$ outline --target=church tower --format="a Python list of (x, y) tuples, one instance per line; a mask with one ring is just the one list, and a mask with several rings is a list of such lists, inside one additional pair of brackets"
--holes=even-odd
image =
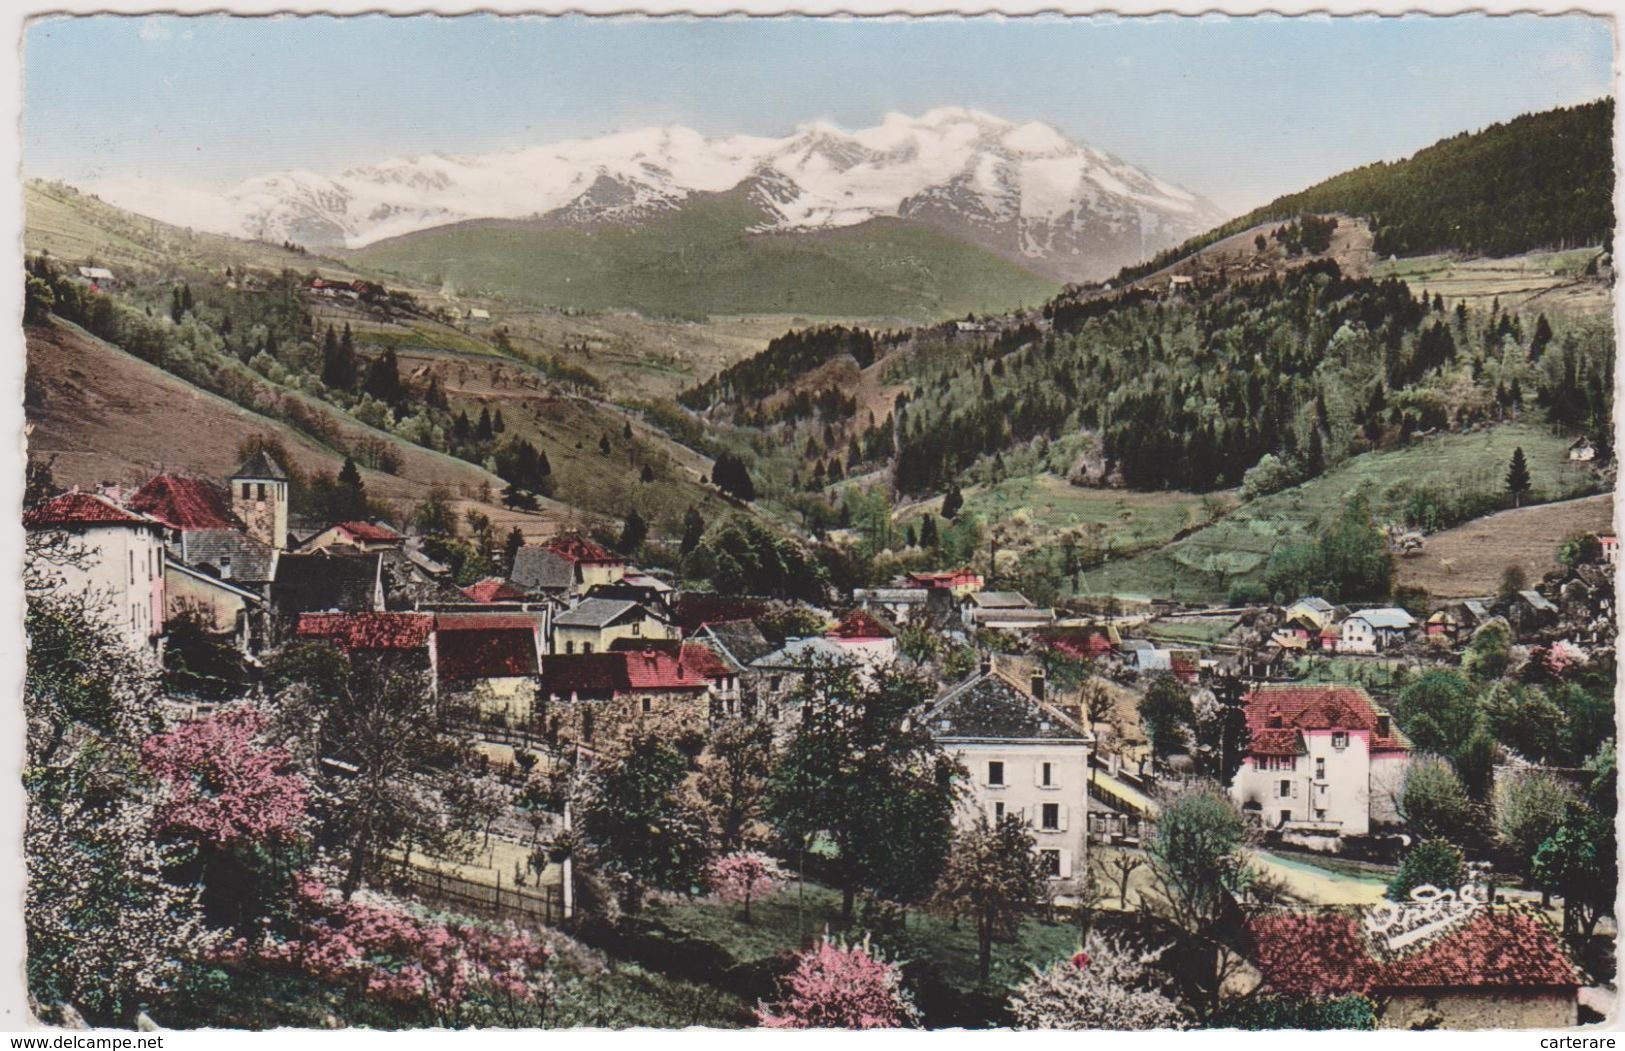
[(262, 450), (250, 456), (231, 477), (230, 484), (233, 511), (245, 524), (249, 534), (279, 551), (285, 547), (288, 533), (288, 475), (272, 456)]

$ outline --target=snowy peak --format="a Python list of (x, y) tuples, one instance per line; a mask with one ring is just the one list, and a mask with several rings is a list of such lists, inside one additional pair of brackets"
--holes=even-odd
[(1038, 121), (1016, 123), (970, 109), (944, 106), (915, 117), (891, 112), (873, 127), (849, 131), (823, 121), (804, 124), (784, 138), (741, 136), (709, 138), (682, 126), (650, 128), (490, 154), (409, 156), (351, 168), (336, 175), (291, 170), (252, 178), (221, 193), (129, 191), (113, 186), (98, 188), (108, 199), (173, 222), (266, 240), (292, 240), (315, 247), (356, 247), (466, 219), (539, 217), (572, 225), (636, 225), (683, 206), (692, 195), (740, 190), (764, 212), (763, 228), (782, 232), (854, 225), (885, 216), (919, 221), (953, 233), (1061, 280), (1097, 277), (1210, 228), (1226, 218), (1212, 203)]

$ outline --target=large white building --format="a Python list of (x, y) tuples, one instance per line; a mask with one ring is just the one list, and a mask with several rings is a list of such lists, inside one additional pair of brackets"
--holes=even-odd
[(135, 647), (152, 646), (164, 631), (164, 525), (151, 517), (126, 509), (99, 495), (71, 491), (23, 512), (26, 530), (60, 539), (60, 543), (48, 543), (35, 570), (50, 579), (54, 593), (79, 596)]
[(1232, 795), (1245, 811), (1256, 815), (1264, 826), (1320, 837), (1367, 834), (1375, 827), (1399, 822), (1398, 801), (1409, 763), (1410, 743), (1362, 687), (1348, 685), (1260, 686), (1245, 699), (1251, 746), (1231, 785)]
[(1374, 653), (1403, 643), (1416, 625), (1416, 621), (1406, 610), (1391, 607), (1360, 610), (1347, 617), (1339, 626), (1341, 630), (1337, 648), (1338, 652), (1361, 653)]
[(1093, 737), (1066, 713), (1045, 701), (1042, 676), (1024, 682), (985, 661), (977, 673), (941, 694), (921, 720), (944, 748), (964, 765), (969, 776), (957, 819), (961, 827), (973, 825), (980, 814), (993, 823), (1007, 816), (1022, 817), (1029, 825), (1057, 896), (1073, 895), (1089, 876), (1086, 860), (1089, 759)]

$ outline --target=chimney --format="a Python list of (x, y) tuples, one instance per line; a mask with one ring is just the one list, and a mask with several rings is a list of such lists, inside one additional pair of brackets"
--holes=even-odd
[(1041, 669), (1032, 673), (1030, 683), (1032, 696), (1036, 699), (1041, 700), (1045, 700), (1045, 673)]

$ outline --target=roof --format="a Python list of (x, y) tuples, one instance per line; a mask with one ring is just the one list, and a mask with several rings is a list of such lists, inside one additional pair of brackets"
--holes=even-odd
[(928, 602), (930, 589), (924, 588), (889, 587), (887, 588), (862, 588), (854, 589), (852, 594), (855, 601), (866, 602), (877, 602), (887, 604), (916, 604)]
[(233, 480), (264, 480), (287, 481), (288, 475), (278, 461), (266, 451), (262, 449), (247, 457), (232, 476)]
[(541, 678), (544, 691), (562, 696), (574, 693), (597, 695), (644, 691), (670, 690), (687, 692), (708, 690), (708, 681), (678, 657), (656, 651), (594, 653), (593, 654), (549, 655), (541, 660)]
[(526, 598), (526, 592), (499, 577), (487, 577), (460, 590), (471, 600), (480, 603), (490, 603), (500, 601), (517, 601)]
[(673, 615), (685, 635), (695, 634), (708, 624), (757, 621), (770, 613), (778, 604), (764, 598), (744, 596), (727, 596), (709, 592), (696, 592), (684, 590), (678, 593), (673, 604)]
[(1027, 597), (1018, 592), (1008, 591), (982, 591), (970, 595), (968, 600), (981, 609), (1031, 609), (1035, 606)]
[(548, 550), (572, 563), (623, 564), (625, 560), (592, 541), (583, 537), (571, 535), (552, 538), (543, 546)]
[(948, 587), (960, 582), (978, 582), (982, 579), (980, 575), (969, 569), (917, 572), (907, 573), (907, 578), (930, 587)]
[(1581, 979), (1550, 925), (1522, 907), (1479, 907), (1469, 916), (1425, 940), (1396, 953), (1374, 943), (1363, 927), (1359, 911), (1342, 909), (1312, 910), (1282, 909), (1252, 914), (1245, 923), (1253, 944), (1252, 959), (1272, 991), (1289, 995), (1325, 996), (1435, 989), (1454, 991), (1532, 989), (1573, 989)]
[(1350, 615), (1349, 620), (1359, 619), (1377, 629), (1396, 630), (1405, 630), (1415, 626), (1415, 618), (1406, 610), (1394, 607), (1385, 607), (1359, 610)]
[(977, 674), (942, 693), (922, 718), (924, 724), (936, 737), (944, 739), (979, 739), (1085, 741), (1089, 737), (1080, 726), (1058, 709), (1037, 699), (996, 670)]
[(681, 647), (680, 654), (683, 665), (698, 675), (710, 680), (726, 677), (734, 674), (734, 668), (725, 661), (711, 648), (701, 643), (693, 642), (684, 642)]
[(575, 572), (573, 564), (545, 547), (528, 545), (520, 548), (516, 553), (508, 579), (517, 586), (528, 591), (544, 591), (567, 590), (575, 584)]
[(1557, 612), (1557, 608), (1553, 604), (1537, 591), (1531, 589), (1518, 592), (1519, 597), (1533, 609), (1543, 612)]
[(229, 579), (254, 583), (271, 581), (277, 556), (273, 548), (257, 538), (234, 529), (211, 529), (184, 530), (181, 534), (181, 558), (195, 566), (212, 565), (224, 578), (229, 563)]
[(165, 572), (174, 571), (197, 581), (205, 586), (224, 591), (255, 605), (263, 605), (263, 597), (234, 583), (201, 570), (175, 558), (166, 558), (164, 566)]
[(555, 627), (580, 627), (601, 628), (611, 625), (630, 612), (636, 611), (644, 616), (651, 616), (636, 601), (596, 598), (585, 598), (572, 609), (555, 617), (553, 622)]
[(40, 529), (71, 526), (127, 526), (147, 528), (156, 528), (161, 524), (153, 518), (122, 507), (100, 495), (81, 492), (71, 492), (58, 496), (23, 512), (23, 524), (29, 529)]
[(725, 660), (731, 661), (736, 668), (742, 670), (752, 662), (772, 652), (774, 648), (762, 633), (753, 620), (733, 620), (718, 622), (709, 622), (702, 625), (698, 634), (704, 637)]
[(879, 618), (866, 610), (857, 609), (850, 612), (834, 627), (826, 633), (827, 637), (850, 640), (871, 639), (890, 639), (896, 637), (896, 632)]
[(1362, 687), (1350, 685), (1299, 686), (1295, 685), (1265, 685), (1255, 689), (1244, 698), (1246, 719), (1254, 744), (1250, 751), (1256, 754), (1300, 754), (1296, 751), (1260, 750), (1286, 748), (1284, 735), (1270, 731), (1284, 731), (1293, 736), (1302, 731), (1336, 729), (1366, 731), (1371, 734), (1370, 751), (1408, 751), (1410, 743), (1389, 718), (1387, 734), (1378, 735), (1379, 717), (1387, 714), (1378, 707)]
[(343, 555), (319, 552), (308, 554), (282, 554), (277, 559), (271, 590), (272, 601), (282, 613), (333, 611), (368, 611), (373, 608), (378, 583), (381, 577), (382, 554)]
[(386, 525), (361, 521), (345, 521), (337, 524), (336, 528), (346, 533), (355, 539), (365, 542), (404, 542), (404, 537)]
[(853, 659), (848, 650), (824, 637), (817, 637), (788, 639), (781, 647), (751, 662), (751, 666), (758, 669), (785, 668), (797, 669), (809, 667), (821, 663), (846, 663)]
[(83, 277), (94, 280), (112, 279), (114, 275), (106, 268), (90, 266), (79, 266), (78, 273)]
[(1324, 614), (1333, 613), (1335, 608), (1329, 601), (1317, 596), (1304, 596), (1293, 602), (1289, 608), (1300, 606), (1312, 611)]
[(539, 669), (535, 626), (510, 617), (501, 624), (478, 623), (489, 618), (470, 618), (460, 623), (454, 619), (441, 618), (437, 621), (436, 672), (441, 679), (499, 678), (536, 675)]
[(147, 481), (129, 497), (128, 507), (149, 515), (178, 530), (207, 529), (240, 529), (241, 524), (232, 510), (229, 496), (219, 485), (203, 479), (171, 474), (158, 474)]
[(432, 614), (409, 612), (341, 612), (337, 613), (304, 613), (298, 619), (297, 634), (303, 638), (325, 639), (350, 650), (396, 650), (409, 651), (427, 648), (436, 621)]

